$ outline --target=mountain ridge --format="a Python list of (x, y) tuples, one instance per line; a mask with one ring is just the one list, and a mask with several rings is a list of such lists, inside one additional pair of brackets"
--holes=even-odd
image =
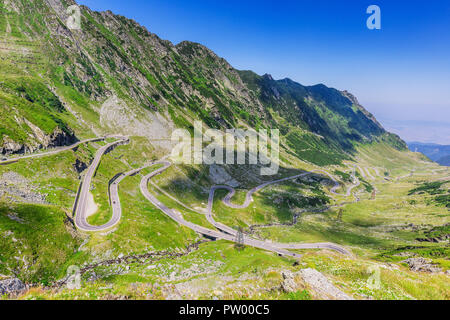
[(407, 142), (408, 146), (411, 151), (415, 152), (419, 152), (423, 154), (433, 161), (445, 166), (449, 166), (450, 164), (449, 160), (450, 154), (450, 145), (445, 145), (433, 143), (411, 142)]
[[(290, 79), (275, 80), (271, 75), (238, 70), (202, 44), (186, 41), (175, 44), (162, 39), (134, 21), (107, 11), (99, 13), (81, 5), (81, 30), (69, 30), (66, 25), (66, 8), (76, 2), (69, 0), (0, 0), (0, 146), (6, 154), (16, 147), (19, 152), (31, 152), (58, 144), (70, 144), (63, 137), (81, 140), (73, 146), (30, 155), (0, 159), (0, 279), (17, 278), (31, 288), (19, 299), (272, 299), (330, 299), (323, 289), (309, 285), (318, 279), (332, 284), (354, 299), (448, 299), (448, 232), (449, 184), (448, 171), (418, 153), (409, 152), (400, 137), (387, 132), (353, 94), (322, 85), (304, 86)], [(179, 127), (193, 132), (193, 122), (201, 120), (204, 129), (280, 129), (279, 169), (274, 175), (263, 176), (260, 164), (172, 164), (167, 156), (171, 149), (170, 134)], [(80, 289), (73, 290), (65, 286), (78, 265), (80, 272)], [(313, 272), (314, 277), (298, 278), (304, 271)], [(381, 269), (382, 283), (378, 287), (377, 278)]]
[[(167, 40), (163, 40), (135, 21), (108, 11), (97, 12), (80, 5), (82, 30), (70, 30), (65, 26), (66, 8), (77, 3), (71, 0), (22, 0), (14, 2), (3, 0), (1, 6), (6, 32), (6, 24), (11, 25), (14, 32), (5, 34), (5, 39), (16, 44), (23, 50), (31, 39), (43, 49), (31, 55), (32, 59), (40, 58), (46, 62), (41, 68), (25, 64), (26, 71), (13, 69), (3, 82), (7, 84), (20, 73), (19, 83), (29, 82), (24, 77), (31, 77), (37, 86), (45, 85), (63, 107), (59, 113), (45, 111), (40, 114), (54, 120), (53, 131), (58, 127), (79, 138), (116, 131), (123, 134), (147, 137), (150, 141), (153, 136), (167, 140), (175, 127), (191, 129), (193, 121), (198, 118), (211, 128), (221, 129), (242, 126), (255, 128), (280, 128), (286, 143), (296, 156), (317, 164), (337, 163), (343, 159), (350, 159), (356, 144), (383, 141), (402, 151), (407, 147), (398, 136), (388, 133), (365, 108), (361, 106), (356, 98), (346, 91), (340, 91), (321, 84), (306, 87), (290, 79), (275, 80), (269, 75), (259, 76), (249, 71), (239, 71), (204, 45), (189, 41), (183, 41), (175, 45)], [(4, 154), (15, 153), (5, 147), (5, 141), (13, 141), (26, 146), (36, 144), (25, 128), (15, 135), (0, 126), (0, 139)], [(10, 108), (17, 113), (16, 118), (26, 119), (38, 127), (43, 126), (22, 109)], [(27, 105), (20, 93), (14, 92), (11, 98)], [(6, 61), (18, 58), (6, 54)], [(14, 117), (10, 121), (18, 126)], [(318, 160), (322, 156), (328, 160)], [(33, 101), (34, 105), (43, 103)]]

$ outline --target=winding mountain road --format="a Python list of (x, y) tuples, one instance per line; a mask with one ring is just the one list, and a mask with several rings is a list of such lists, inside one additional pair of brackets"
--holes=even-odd
[(111, 220), (103, 226), (92, 226), (87, 221), (87, 217), (88, 197), (92, 179), (97, 169), (102, 157), (106, 152), (120, 144), (124, 143), (129, 140), (127, 137), (115, 136), (118, 140), (101, 147), (97, 152), (93, 161), (89, 167), (81, 183), (81, 187), (79, 190), (76, 201), (74, 210), (75, 216), (75, 224), (81, 231), (102, 231), (110, 228), (116, 225), (120, 221), (121, 215), (121, 209), (117, 191), (115, 188), (117, 188), (119, 182), (123, 180), (127, 175), (121, 176), (111, 184), (112, 189), (111, 204), (113, 211), (113, 215)]
[[(148, 191), (148, 184), (152, 183), (156, 188), (184, 207), (200, 214), (204, 214), (192, 209), (164, 191), (150, 180), (154, 177), (162, 173), (172, 165), (169, 161), (152, 162), (138, 169), (119, 174), (110, 182), (109, 190), (110, 202), (112, 209), (112, 219), (102, 226), (91, 226), (87, 221), (87, 215), (88, 199), (91, 183), (103, 155), (113, 148), (128, 141), (127, 137), (114, 135), (89, 139), (78, 142), (70, 146), (58, 148), (54, 150), (38, 154), (33, 154), (0, 161), (0, 165), (5, 165), (25, 159), (47, 156), (74, 149), (81, 144), (98, 141), (103, 141), (107, 138), (116, 138), (117, 140), (102, 147), (98, 150), (82, 181), (74, 207), (75, 224), (80, 230), (88, 232), (104, 231), (117, 225), (123, 216), (118, 191), (118, 186), (125, 178), (136, 174), (149, 167), (159, 164), (164, 166), (143, 177), (140, 184), (140, 189), (145, 198), (173, 220), (180, 224), (208, 237), (236, 242), (237, 236), (237, 230), (213, 220), (213, 208), (215, 192), (221, 188), (230, 191), (221, 201), (227, 206), (234, 209), (243, 209), (248, 207), (253, 200), (253, 194), (268, 186), (318, 173), (328, 176), (335, 184), (330, 191), (333, 195), (348, 196), (352, 195), (352, 190), (360, 185), (360, 180), (352, 173), (354, 184), (349, 186), (345, 194), (341, 194), (336, 191), (341, 185), (332, 175), (323, 170), (314, 170), (297, 175), (267, 182), (248, 191), (244, 203), (240, 205), (232, 204), (231, 200), (236, 193), (235, 189), (229, 186), (213, 186), (210, 190), (206, 215), (207, 220), (219, 230), (212, 230), (195, 224), (185, 220), (180, 212), (169, 208)], [(280, 255), (301, 258), (302, 255), (288, 251), (300, 249), (330, 249), (346, 255), (352, 255), (348, 250), (334, 243), (276, 243), (259, 240), (244, 236), (243, 244), (276, 253)], [(358, 168), (364, 178), (368, 176), (374, 180), (368, 169)], [(374, 168), (376, 175), (381, 177), (378, 168)], [(406, 176), (397, 178), (397, 180), (405, 178)]]
[[(213, 186), (210, 191), (206, 216), (207, 220), (218, 229), (231, 235), (237, 236), (237, 231), (230, 227), (216, 221), (213, 216), (213, 208), (214, 198), (216, 190), (223, 189), (230, 191), (223, 199), (222, 202), (229, 207), (235, 209), (243, 209), (248, 207), (253, 200), (253, 194), (270, 185), (279, 183), (295, 179), (316, 173), (324, 173), (333, 180), (336, 184), (331, 191), (333, 194), (340, 195), (334, 191), (341, 186), (328, 172), (321, 170), (315, 170), (294, 176), (268, 182), (254, 188), (247, 192), (244, 204), (238, 205), (231, 203), (231, 199), (236, 193), (235, 189), (229, 186)], [(271, 243), (271, 246), (286, 249), (328, 249), (336, 251), (346, 255), (352, 255), (349, 251), (338, 245), (331, 243), (297, 244)], [(360, 180), (353, 176), (357, 181), (357, 183), (349, 187), (345, 196), (350, 196), (352, 189), (360, 185)]]
[[(80, 145), (86, 143), (106, 140), (107, 137), (119, 139), (102, 147), (97, 152), (82, 181), (74, 208), (75, 224), (78, 229), (88, 232), (105, 231), (115, 226), (121, 221), (122, 211), (118, 190), (118, 186), (125, 178), (136, 174), (144, 169), (157, 164), (163, 164), (163, 167), (153, 172), (142, 179), (140, 187), (142, 194), (157, 207), (176, 222), (189, 228), (194, 231), (209, 237), (236, 242), (237, 231), (214, 220), (212, 213), (215, 191), (219, 189), (225, 189), (230, 191), (222, 201), (228, 206), (235, 209), (243, 209), (248, 207), (253, 200), (253, 194), (270, 185), (292, 180), (316, 173), (321, 173), (329, 177), (335, 184), (329, 192), (336, 195), (350, 196), (352, 189), (360, 185), (360, 181), (353, 174), (353, 178), (357, 182), (348, 188), (345, 195), (336, 192), (341, 185), (331, 174), (322, 170), (316, 170), (277, 180), (267, 182), (250, 190), (247, 194), (244, 204), (238, 205), (231, 203), (231, 199), (235, 194), (236, 190), (228, 186), (213, 186), (210, 191), (206, 216), (207, 220), (219, 230), (213, 230), (185, 221), (181, 213), (167, 207), (148, 191), (148, 183), (150, 182), (159, 189), (150, 179), (163, 172), (172, 165), (169, 161), (152, 162), (142, 167), (116, 176), (111, 182), (109, 187), (110, 203), (112, 210), (112, 218), (105, 224), (101, 226), (90, 225), (87, 221), (88, 198), (92, 180), (104, 154), (118, 145), (128, 141), (128, 138), (116, 135), (102, 137), (89, 139), (78, 142), (70, 146), (58, 148), (48, 152), (23, 156), (0, 161), (0, 165), (13, 163), (24, 159), (48, 156), (74, 149)], [(302, 255), (286, 250), (305, 249), (331, 249), (346, 255), (352, 255), (349, 251), (333, 243), (315, 243), (311, 244), (285, 243), (275, 243), (244, 237), (243, 244), (299, 259)], [(204, 214), (190, 208), (177, 199), (166, 193), (173, 200), (185, 207), (198, 213)]]
[[(158, 169), (144, 177), (141, 181), (140, 186), (141, 193), (155, 206), (176, 222), (198, 233), (214, 238), (227, 240), (232, 242), (236, 242), (236, 237), (232, 235), (218, 231), (209, 229), (184, 220), (181, 213), (169, 208), (161, 202), (153, 195), (148, 191), (148, 184), (151, 178), (162, 173), (164, 171), (171, 166), (170, 162), (163, 161), (158, 163), (164, 165), (162, 168)], [(295, 258), (301, 258), (302, 255), (294, 253), (266, 242), (246, 237), (244, 237), (243, 244), (254, 247), (273, 252), (283, 256), (289, 256)]]
[[(94, 160), (83, 179), (76, 204), (75, 215), (75, 224), (80, 230), (89, 232), (100, 231), (104, 231), (113, 227), (120, 221), (122, 214), (122, 210), (118, 193), (118, 187), (121, 181), (127, 177), (137, 174), (144, 169), (161, 163), (163, 166), (144, 177), (141, 181), (140, 186), (141, 193), (155, 206), (172, 219), (181, 225), (185, 226), (196, 232), (212, 238), (228, 240), (236, 243), (237, 233), (234, 229), (216, 222), (212, 217), (212, 207), (215, 190), (222, 188), (227, 188), (230, 192), (228, 196), (223, 201), (233, 208), (244, 208), (248, 206), (252, 200), (252, 194), (269, 185), (286, 181), (305, 176), (315, 172), (308, 172), (295, 176), (268, 182), (249, 191), (246, 201), (242, 206), (233, 205), (230, 201), (235, 192), (231, 187), (217, 186), (211, 188), (208, 204), (207, 220), (219, 230), (212, 230), (195, 224), (185, 220), (180, 212), (169, 208), (161, 202), (153, 195), (148, 191), (148, 184), (152, 178), (162, 173), (172, 165), (169, 161), (152, 162), (138, 169), (135, 169), (125, 173), (120, 174), (113, 179), (110, 184), (110, 202), (113, 212), (111, 220), (107, 223), (101, 226), (93, 226), (88, 223), (86, 214), (87, 210), (87, 200), (91, 182), (102, 156), (111, 148), (123, 142), (128, 138), (122, 137), (118, 140), (105, 146), (98, 150)], [(274, 252), (280, 255), (300, 258), (302, 255), (288, 251), (287, 249), (331, 249), (346, 255), (350, 255), (349, 251), (333, 243), (291, 244), (273, 243), (259, 240), (248, 237), (244, 237), (243, 244), (269, 251)], [(340, 186), (338, 182), (328, 174), (336, 184), (333, 188), (333, 191)], [(184, 205), (182, 205), (187, 208), (192, 209)]]
[(371, 180), (375, 180), (375, 177), (370, 173), (372, 172), (370, 172), (368, 167), (367, 167), (365, 168), (364, 168), (366, 172), (369, 179)]
[(83, 144), (91, 142), (103, 141), (108, 137), (106, 136), (104, 137), (103, 137), (88, 139), (80, 141), (72, 145), (63, 147), (59, 147), (47, 152), (32, 154), (22, 156), (13, 158), (7, 158), (6, 160), (2, 160), (0, 161), (0, 165), (5, 165), (9, 164), (25, 159), (33, 158), (42, 157), (48, 156), (60, 153), (65, 151), (74, 149), (80, 145)]
[(253, 200), (253, 194), (263, 189), (270, 185), (277, 184), (287, 181), (292, 180), (314, 174), (319, 173), (325, 174), (327, 176), (333, 181), (335, 185), (333, 187), (330, 192), (335, 195), (346, 196), (350, 196), (352, 190), (360, 185), (360, 181), (356, 176), (352, 176), (353, 180), (356, 182), (348, 188), (346, 194), (342, 194), (335, 192), (341, 185), (332, 175), (325, 171), (321, 170), (313, 170), (301, 174), (272, 181), (267, 182), (256, 187), (247, 192), (245, 201), (243, 205), (238, 205), (231, 203), (231, 199), (235, 194), (235, 189), (229, 186), (215, 186), (211, 188), (209, 196), (208, 207), (208, 211), (211, 211), (212, 207), (212, 200), (213, 200), (215, 191), (219, 189), (225, 189), (229, 191), (229, 192), (223, 200), (224, 203), (228, 206), (235, 209), (243, 209), (248, 207)]
[(377, 176), (381, 178), (383, 178), (385, 177), (381, 175), (379, 169), (380, 168), (374, 167), (373, 168)]

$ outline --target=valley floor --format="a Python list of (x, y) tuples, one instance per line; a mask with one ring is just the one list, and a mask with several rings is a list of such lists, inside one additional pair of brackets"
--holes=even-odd
[[(0, 278), (18, 277), (30, 287), (17, 298), (25, 299), (348, 299), (450, 299), (449, 252), (449, 169), (426, 161), (413, 153), (393, 155), (392, 160), (381, 157), (383, 145), (362, 146), (355, 161), (339, 166), (320, 168), (329, 174), (304, 175), (305, 171), (317, 169), (306, 164), (299, 170), (288, 167), (282, 169), (278, 179), (295, 176), (257, 191), (247, 206), (235, 206), (244, 203), (249, 190), (265, 182), (251, 174), (251, 169), (227, 168), (225, 173), (237, 181), (236, 193), (227, 204), (221, 201), (229, 191), (218, 190), (211, 206), (212, 216), (208, 218), (208, 198), (212, 184), (208, 167), (172, 166), (151, 180), (147, 188), (161, 203), (179, 213), (186, 222), (213, 230), (216, 224), (242, 231), (242, 237), (258, 239), (273, 247), (277, 243), (333, 243), (352, 253), (348, 255), (326, 249), (289, 250), (302, 258), (280, 256), (276, 253), (234, 243), (239, 241), (211, 240), (178, 223), (150, 203), (138, 189), (142, 178), (158, 168), (151, 166), (123, 179), (118, 187), (122, 211), (121, 222), (112, 228), (98, 232), (80, 232), (74, 225), (72, 213), (80, 179), (75, 163), (90, 163), (98, 149), (109, 143), (99, 141), (44, 157), (26, 159), (0, 166), (1, 183), (0, 190)], [(89, 187), (98, 210), (86, 219), (90, 225), (104, 225), (112, 216), (108, 191), (113, 177), (119, 173), (142, 167), (144, 161), (163, 157), (154, 148), (141, 146), (142, 138), (132, 138), (130, 144), (120, 146), (103, 156)], [(68, 278), (68, 270), (79, 270), (81, 278), (80, 289), (67, 288), (74, 278)]]

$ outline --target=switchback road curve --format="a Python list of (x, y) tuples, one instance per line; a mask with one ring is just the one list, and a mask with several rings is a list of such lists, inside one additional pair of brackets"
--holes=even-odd
[[(198, 233), (214, 238), (227, 240), (232, 242), (236, 242), (236, 237), (232, 235), (200, 226), (187, 221), (182, 217), (181, 213), (169, 208), (158, 200), (155, 196), (150, 193), (148, 189), (148, 184), (151, 178), (161, 173), (171, 166), (170, 162), (163, 161), (158, 164), (163, 164), (162, 168), (158, 169), (144, 177), (141, 181), (140, 185), (141, 193), (155, 206), (172, 219), (181, 225), (185, 226)], [(243, 244), (254, 247), (273, 252), (283, 256), (289, 256), (295, 258), (300, 258), (303, 256), (262, 241), (244, 237)]]
[[(74, 210), (75, 216), (75, 223), (76, 227), (83, 231), (102, 231), (111, 228), (119, 222), (121, 217), (121, 213), (120, 202), (117, 194), (117, 198), (111, 198), (111, 205), (113, 209), (113, 217), (109, 222), (102, 226), (92, 226), (87, 221), (87, 206), (88, 196), (92, 179), (97, 169), (102, 157), (106, 152), (120, 144), (127, 142), (129, 138), (117, 136), (118, 140), (101, 147), (97, 152), (93, 161), (89, 167), (81, 183), (81, 187), (79, 190), (76, 201)], [(118, 183), (125, 177), (119, 177), (112, 185), (113, 188), (117, 187)]]
[[(213, 208), (215, 192), (216, 190), (223, 189), (230, 191), (229, 192), (222, 201), (227, 206), (234, 209), (243, 209), (248, 207), (251, 203), (253, 199), (253, 194), (270, 185), (279, 183), (295, 179), (320, 172), (325, 174), (333, 180), (336, 184), (333, 188), (331, 192), (338, 195), (339, 194), (334, 191), (341, 186), (331, 175), (324, 171), (320, 170), (317, 170), (308, 172), (298, 175), (277, 180), (268, 182), (254, 188), (247, 192), (245, 201), (243, 205), (237, 205), (230, 202), (235, 193), (235, 189), (229, 186), (213, 186), (210, 191), (206, 216), (207, 220), (218, 229), (223, 231), (233, 236), (237, 236), (237, 231), (230, 227), (216, 221), (213, 216)], [(346, 255), (352, 255), (349, 251), (342, 247), (336, 244), (330, 243), (297, 244), (296, 244), (271, 243), (271, 245), (278, 248), (289, 249), (328, 249), (336, 251)], [(350, 195), (352, 189), (361, 184), (355, 176), (357, 183), (349, 187), (346, 196)]]
[[(233, 229), (214, 221), (213, 225), (220, 230), (212, 230), (195, 224), (185, 220), (181, 213), (169, 208), (158, 200), (155, 196), (150, 193), (148, 189), (148, 184), (152, 178), (168, 169), (172, 164), (167, 161), (152, 162), (138, 169), (132, 170), (126, 173), (119, 174), (110, 184), (110, 201), (113, 211), (113, 215), (110, 221), (102, 226), (93, 226), (88, 224), (85, 217), (86, 209), (86, 200), (90, 182), (94, 172), (99, 163), (99, 160), (108, 148), (122, 141), (117, 141), (104, 147), (97, 152), (96, 159), (89, 169), (90, 169), (83, 182), (84, 188), (82, 187), (80, 193), (80, 201), (78, 201), (76, 217), (76, 226), (83, 231), (103, 231), (112, 228), (120, 221), (122, 213), (118, 191), (118, 186), (122, 180), (129, 176), (135, 175), (146, 168), (159, 164), (164, 165), (143, 178), (140, 184), (141, 193), (155, 206), (172, 219), (181, 225), (185, 226), (196, 232), (212, 238), (228, 240), (232, 242), (236, 242), (237, 232)], [(290, 252), (286, 249), (329, 249), (334, 250), (343, 254), (350, 255), (349, 251), (337, 245), (330, 243), (296, 244), (290, 244), (274, 243), (253, 239), (248, 237), (244, 237), (243, 244), (251, 246), (276, 253), (280, 255), (301, 258), (300, 254)], [(213, 187), (210, 194), (214, 195), (214, 191), (218, 188)], [(283, 181), (295, 178), (293, 177), (282, 179)], [(303, 176), (312, 173), (305, 173), (297, 176)], [(281, 182), (278, 180), (272, 183)]]
[[(231, 200), (235, 193), (235, 189), (228, 186), (214, 186), (210, 189), (206, 218), (218, 231), (199, 226), (185, 220), (180, 213), (167, 207), (154, 197), (148, 190), (148, 184), (153, 177), (161, 173), (172, 165), (167, 161), (153, 162), (141, 168), (117, 175), (109, 185), (110, 202), (113, 214), (109, 222), (101, 226), (92, 226), (87, 221), (87, 201), (92, 179), (103, 156), (106, 152), (120, 144), (127, 142), (129, 138), (116, 135), (108, 136), (84, 140), (67, 147), (63, 147), (44, 153), (27, 155), (0, 161), (0, 165), (5, 165), (25, 159), (48, 156), (76, 148), (81, 144), (98, 141), (102, 141), (109, 137), (119, 139), (100, 148), (83, 179), (75, 204), (74, 212), (75, 216), (75, 224), (80, 230), (89, 232), (96, 231), (103, 231), (111, 228), (118, 224), (122, 215), (122, 210), (118, 193), (118, 187), (121, 181), (127, 177), (137, 174), (144, 169), (157, 164), (162, 164), (163, 167), (144, 177), (141, 182), (140, 188), (143, 195), (158, 208), (175, 221), (201, 234), (214, 238), (236, 242), (237, 231), (214, 220), (212, 212), (215, 191), (219, 189), (225, 189), (229, 192), (222, 201), (228, 206), (235, 209), (243, 209), (248, 207), (253, 199), (253, 194), (270, 185), (279, 183), (317, 173), (321, 173), (329, 177), (335, 184), (330, 191), (333, 195), (350, 196), (352, 190), (360, 185), (359, 180), (353, 173), (352, 177), (354, 182), (347, 190), (346, 195), (335, 192), (341, 185), (332, 175), (323, 170), (315, 170), (294, 176), (267, 182), (248, 191), (244, 204), (240, 205), (231, 204)], [(338, 245), (330, 243), (297, 244), (275, 243), (244, 237), (244, 244), (265, 250), (275, 252), (281, 255), (298, 258), (302, 256), (285, 249), (331, 249), (346, 255), (352, 255), (349, 251)], [(181, 202), (170, 196), (185, 207), (192, 210)], [(375, 174), (380, 175), (377, 169)], [(360, 168), (362, 175), (366, 176)], [(368, 175), (372, 177), (367, 169)]]
[(243, 209), (249, 206), (253, 199), (253, 194), (265, 188), (270, 185), (277, 184), (281, 183), (286, 181), (293, 180), (317, 173), (321, 173), (326, 175), (333, 181), (334, 185), (330, 192), (335, 195), (350, 196), (352, 190), (360, 185), (360, 181), (354, 176), (352, 176), (355, 183), (348, 188), (346, 194), (340, 194), (335, 191), (341, 186), (339, 182), (332, 176), (328, 172), (321, 170), (315, 170), (307, 172), (301, 174), (272, 181), (267, 182), (256, 187), (247, 192), (245, 201), (243, 205), (238, 205), (231, 203), (231, 199), (235, 194), (235, 189), (231, 187), (227, 186), (216, 186), (212, 187), (209, 197), (208, 206), (208, 211), (210, 211), (212, 202), (214, 195), (215, 190), (220, 189), (226, 189), (230, 191), (227, 195), (222, 201), (228, 206), (235, 209)]

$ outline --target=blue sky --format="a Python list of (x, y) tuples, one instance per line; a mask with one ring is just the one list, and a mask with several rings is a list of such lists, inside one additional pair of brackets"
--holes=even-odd
[[(444, 0), (422, 1), (411, 0), (369, 1), (346, 1), (304, 0), (290, 1), (240, 0), (215, 1), (199, 0), (194, 1), (170, 0), (78, 0), (94, 10), (109, 10), (134, 19), (162, 38), (177, 43), (184, 40), (196, 41), (205, 45), (227, 60), (237, 69), (250, 69), (260, 74), (269, 73), (275, 78), (290, 78), (305, 85), (321, 83), (341, 90), (345, 89), (355, 94), (363, 105), (377, 117), (389, 129), (400, 134), (404, 139), (450, 144), (450, 1)], [(366, 26), (366, 8), (374, 3), (381, 8), (381, 30), (369, 30)]]

